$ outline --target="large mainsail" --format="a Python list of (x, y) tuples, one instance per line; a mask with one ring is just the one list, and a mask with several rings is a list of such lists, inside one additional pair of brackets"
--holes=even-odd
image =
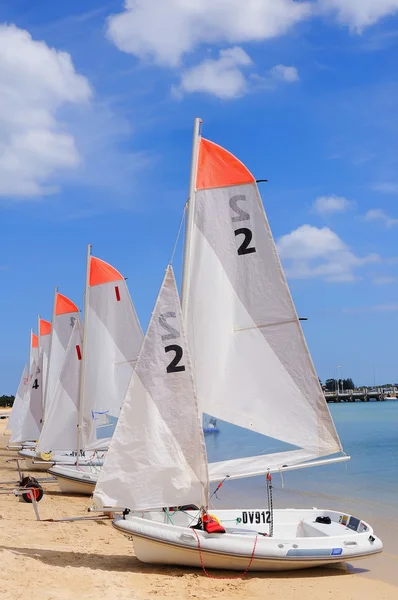
[(11, 442), (21, 442), (29, 440), (38, 440), (40, 433), (43, 413), (42, 410), (42, 396), (43, 350), (39, 356), (38, 363), (34, 360), (29, 378), (29, 389), (27, 393), (27, 406), (21, 431), (18, 439), (14, 439), (13, 435)]
[(96, 486), (94, 497), (98, 504), (105, 506), (123, 506), (136, 510), (194, 503), (207, 506), (208, 494), (208, 482), (205, 447), (193, 381), (192, 371), (181, 314), (179, 299), (171, 266), (167, 270), (123, 405), (118, 423)]
[(27, 365), (25, 365), (18, 387), (17, 391), (11, 412), (9, 416), (7, 425), (7, 429), (13, 432), (16, 438), (19, 431), (22, 426), (24, 414), (25, 405), (24, 404), (24, 400), (28, 387), (29, 374)]
[(42, 387), (40, 391), (43, 410), (43, 414), (45, 411), (46, 389), (47, 383), (48, 367), (51, 344), (51, 338), (52, 326), (51, 322), (45, 320), (39, 317), (39, 326), (38, 324), (39, 332), (38, 341), (39, 345), (38, 349), (39, 355), (39, 362), (41, 362), (41, 367)]
[(96, 257), (89, 256), (88, 273), (85, 302), (82, 382), (80, 399), (81, 405), (81, 448), (93, 448), (102, 446), (98, 427), (105, 415), (109, 423), (116, 422), (142, 344), (143, 334), (124, 277), (112, 266)]
[(209, 465), (210, 480), (217, 480), (228, 474), (233, 477), (246, 476), (340, 452), (342, 448), (319, 383), (301, 328), (254, 177), (238, 159), (221, 147), (200, 137), (195, 192), (191, 197), (188, 249), (185, 262), (183, 306), (194, 369), (199, 402), (202, 410), (224, 420), (290, 444), (297, 449), (277, 454), (245, 458)]
[(82, 327), (80, 319), (76, 316), (73, 328), (68, 344), (62, 368), (53, 393), (52, 400), (49, 404), (37, 447), (38, 452), (46, 452), (50, 450), (76, 450), (78, 442), (78, 432), (77, 428), (78, 422), (79, 396), (82, 356)]
[(50, 353), (48, 362), (47, 383), (45, 393), (46, 395), (44, 404), (45, 408), (44, 422), (45, 422), (50, 405), (53, 399), (53, 394), (64, 362), (66, 351), (73, 329), (76, 320), (79, 319), (79, 309), (70, 299), (56, 291), (54, 301), (54, 306), (50, 349)]
[(34, 373), (33, 370), (33, 366), (37, 364), (39, 359), (38, 336), (31, 331), (30, 338), (29, 371), (25, 366), (26, 372), (24, 372), (21, 378), (13, 408), (8, 423), (8, 427), (12, 433), (10, 437), (10, 443), (18, 443), (26, 440), (22, 436), (22, 430), (30, 405), (30, 399), (31, 385)]

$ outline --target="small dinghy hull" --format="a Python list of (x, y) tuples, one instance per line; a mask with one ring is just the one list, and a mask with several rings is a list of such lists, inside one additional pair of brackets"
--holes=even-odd
[(91, 496), (95, 488), (98, 477), (98, 468), (100, 465), (96, 468), (86, 465), (82, 465), (78, 467), (55, 465), (48, 470), (48, 472), (57, 478), (57, 482), (61, 492), (68, 494), (74, 494)]
[[(43, 453), (40, 454), (33, 449), (24, 448), (17, 453), (25, 460), (26, 468), (28, 470), (43, 471), (47, 471), (56, 464), (61, 463), (59, 464), (74, 466), (76, 463), (76, 454), (71, 452), (66, 451), (52, 454), (51, 452), (47, 454)], [(89, 464), (92, 465), (103, 465), (103, 457), (99, 458), (96, 456), (91, 455), (88, 457), (84, 454), (80, 460), (83, 465)]]
[(19, 456), (25, 460), (26, 470), (43, 471), (47, 471), (54, 463), (52, 460), (44, 461), (42, 456), (38, 455), (34, 448), (33, 449), (27, 448), (23, 448), (18, 452)]
[[(114, 519), (113, 526), (126, 535), (133, 536), (135, 553), (141, 562), (242, 571), (268, 571), (300, 569), (359, 559), (382, 551), (382, 542), (374, 536), (372, 528), (366, 523), (349, 515), (345, 515), (332, 511), (286, 509), (274, 511), (274, 537), (265, 535), (269, 528), (267, 511), (257, 510), (235, 510), (215, 511), (213, 516), (226, 528), (226, 533), (209, 534), (201, 529), (191, 529), (188, 524), (196, 521), (197, 513), (146, 513), (146, 518), (131, 515)], [(317, 517), (329, 517), (332, 523), (326, 524), (316, 522)]]

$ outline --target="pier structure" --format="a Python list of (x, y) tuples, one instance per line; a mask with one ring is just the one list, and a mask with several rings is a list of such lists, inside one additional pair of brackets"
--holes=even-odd
[(380, 388), (376, 388), (374, 389), (356, 390), (332, 391), (334, 392), (325, 391), (325, 398), (327, 402), (352, 402), (359, 401), (366, 402), (371, 400), (382, 401), (386, 400), (388, 397), (384, 390)]

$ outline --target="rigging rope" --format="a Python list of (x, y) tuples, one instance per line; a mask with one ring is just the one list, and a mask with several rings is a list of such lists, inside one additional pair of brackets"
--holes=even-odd
[(196, 537), (198, 543), (198, 547), (200, 558), (201, 567), (205, 575), (210, 578), (215, 579), (227, 579), (231, 580), (243, 578), (249, 570), (251, 566), (253, 561), (257, 543), (258, 538), (257, 534), (254, 541), (253, 548), (248, 566), (243, 573), (238, 575), (232, 576), (218, 576), (209, 574), (206, 570), (203, 559), (202, 549), (199, 536), (196, 530), (192, 528), (192, 530)]
[(172, 253), (169, 264), (172, 265), (174, 257), (179, 240), (181, 232), (182, 227), (184, 220), (187, 208), (187, 203), (186, 203), (183, 210), (182, 216), (180, 222), (176, 239), (174, 245)]

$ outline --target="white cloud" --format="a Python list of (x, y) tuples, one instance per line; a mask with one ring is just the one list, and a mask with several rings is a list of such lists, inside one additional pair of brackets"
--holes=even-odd
[(364, 216), (364, 220), (369, 221), (378, 221), (385, 225), (384, 226), (388, 228), (393, 226), (398, 225), (398, 219), (389, 217), (382, 209), (372, 209), (367, 212)]
[(350, 208), (352, 204), (350, 201), (345, 198), (340, 196), (331, 195), (329, 196), (321, 196), (317, 197), (312, 206), (312, 212), (316, 213), (322, 216), (327, 216), (333, 214), (333, 213), (344, 212)]
[(398, 194), (398, 183), (392, 182), (378, 182), (380, 183), (375, 183), (372, 187), (373, 190), (378, 191), (389, 194)]
[(91, 89), (87, 79), (76, 72), (68, 53), (56, 51), (40, 41), (34, 41), (28, 32), (11, 25), (0, 25), (0, 196), (20, 196), (25, 197), (41, 195), (55, 191), (51, 181), (52, 176), (60, 170), (76, 168), (81, 161), (74, 138), (57, 118), (57, 111), (66, 104), (77, 105), (87, 103), (91, 95)]
[(367, 27), (374, 24), (383, 18), (398, 12), (398, 0), (318, 0), (318, 4), (320, 9), (328, 12), (332, 11), (337, 13), (337, 18), (340, 23), (347, 25), (355, 31), (360, 32)]
[(260, 88), (272, 91), (281, 83), (292, 83), (299, 80), (298, 72), (294, 66), (277, 65), (269, 70), (264, 77), (252, 73), (248, 81), (241, 69), (249, 67), (253, 64), (252, 60), (242, 48), (236, 46), (231, 48), (221, 50), (218, 59), (206, 59), (198, 65), (184, 71), (178, 87), (172, 88), (175, 95), (180, 96), (186, 93), (202, 92), (214, 95), (222, 99), (233, 99)]
[(376, 313), (387, 313), (394, 312), (398, 311), (398, 304), (394, 303), (388, 303), (382, 304), (377, 305), (352, 308), (347, 308), (343, 309), (343, 313), (348, 314)]
[(383, 18), (398, 12), (398, 0), (319, 0), (313, 1), (275, 0), (163, 0), (124, 0), (124, 8), (120, 13), (111, 15), (107, 22), (107, 36), (121, 51), (132, 54), (141, 59), (148, 59), (160, 65), (177, 67), (181, 62), (182, 57), (203, 45), (227, 45), (261, 41), (283, 35), (297, 23), (320, 14), (336, 17), (338, 22), (348, 26), (354, 31), (359, 32)]
[(397, 283), (398, 279), (397, 277), (391, 276), (377, 276), (379, 277), (374, 277), (372, 281), (376, 285), (384, 285), (393, 284)]
[(204, 0), (197, 1), (187, 0), (147, 0), (140, 2), (133, 0), (125, 0), (123, 12), (109, 17), (107, 25), (107, 35), (121, 51), (132, 54), (141, 59), (150, 59), (159, 65), (178, 66), (183, 56), (193, 51), (203, 44), (239, 44), (264, 40), (282, 35), (297, 23), (308, 17), (312, 9), (311, 2), (296, 2), (292, 0)]
[(269, 72), (271, 77), (271, 78), (276, 80), (288, 82), (295, 82), (299, 80), (298, 72), (296, 68), (292, 66), (287, 66), (279, 64), (271, 68)]
[(288, 234), (281, 237), (277, 244), (280, 257), (286, 264), (286, 275), (293, 279), (319, 278), (329, 282), (341, 282), (352, 281), (356, 279), (355, 270), (367, 264), (375, 263), (380, 261), (380, 257), (374, 253), (364, 257), (357, 257), (336, 233), (327, 227), (319, 228), (305, 224)]
[(277, 89), (280, 84), (290, 84), (299, 81), (299, 75), (296, 67), (279, 64), (266, 71), (265, 75), (251, 74), (250, 78), (253, 85), (253, 89), (263, 89), (269, 91)]
[(220, 51), (220, 55), (218, 59), (207, 59), (198, 65), (184, 72), (177, 92), (184, 92), (188, 93), (197, 92), (202, 92), (212, 94), (223, 99), (230, 99), (238, 97), (244, 94), (247, 89), (247, 85), (246, 78), (239, 68), (250, 66), (252, 63), (251, 59), (243, 49), (239, 47), (234, 47)]

